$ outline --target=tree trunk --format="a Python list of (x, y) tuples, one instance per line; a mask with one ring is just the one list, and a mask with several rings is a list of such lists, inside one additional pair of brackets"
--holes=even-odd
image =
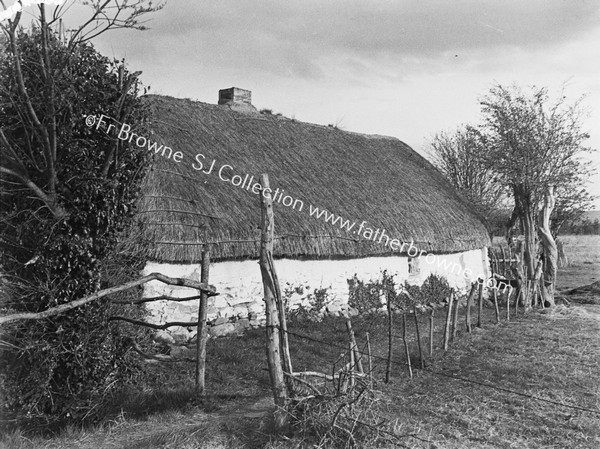
[(524, 269), (526, 277), (530, 279), (534, 272), (537, 252), (537, 243), (534, 217), (530, 207), (526, 207), (522, 221), (524, 232), (525, 241), (524, 244)]
[(554, 190), (551, 186), (546, 192), (541, 217), (541, 224), (539, 228), (542, 246), (543, 256), (543, 270), (540, 294), (545, 307), (552, 307), (556, 304), (554, 297), (557, 268), (558, 252), (556, 243), (550, 231), (550, 217), (555, 205)]

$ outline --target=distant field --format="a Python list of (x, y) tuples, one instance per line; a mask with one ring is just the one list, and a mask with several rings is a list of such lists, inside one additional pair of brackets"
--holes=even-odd
[(592, 221), (592, 222), (597, 219), (600, 220), (600, 210), (597, 210), (593, 211), (589, 211), (584, 214), (584, 219), (586, 219)]
[[(565, 235), (558, 238), (563, 241), (565, 253), (571, 264), (579, 265), (580, 264), (600, 264), (600, 236), (596, 235)], [(505, 245), (505, 239), (502, 237), (494, 237), (493, 242), (495, 246)]]
[(600, 263), (600, 236), (596, 235), (567, 235), (560, 237), (564, 244), (565, 253), (572, 264), (593, 264)]

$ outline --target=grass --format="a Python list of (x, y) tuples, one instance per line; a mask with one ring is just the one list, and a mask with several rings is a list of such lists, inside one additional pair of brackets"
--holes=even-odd
[[(441, 350), (443, 313), (436, 313), (434, 358), (425, 358), (427, 371), (416, 370), (412, 380), (407, 374), (399, 319), (395, 321), (394, 360), (391, 383), (384, 384), (387, 333), (385, 316), (368, 316), (352, 319), (357, 338), (362, 348), (368, 331), (373, 349), (378, 408), (395, 433), (406, 436), (401, 440), (410, 448), (533, 448), (600, 448), (600, 414), (545, 402), (541, 399), (600, 411), (600, 294), (594, 292), (596, 304), (587, 304), (589, 296), (568, 295), (571, 307), (558, 306), (555, 310), (513, 315), (508, 323), (503, 310), (501, 323), (497, 325), (492, 307), (484, 307), (482, 326), (469, 335), (464, 330), (464, 309), (460, 311), (459, 334), (446, 353)], [(256, 448), (287, 449), (311, 446), (297, 434), (277, 439), (272, 435), (267, 417), (272, 403), (264, 347), (264, 330), (252, 330), (243, 337), (222, 338), (209, 341), (207, 360), (207, 385), (210, 395), (202, 402), (193, 398), (193, 363), (150, 366), (137, 387), (129, 389), (116, 398), (105, 421), (95, 426), (65, 428), (52, 437), (17, 430), (6, 433), (0, 438), (0, 448), (14, 449), (119, 448)], [(328, 318), (320, 323), (303, 322), (290, 324), (290, 343), (295, 371), (315, 370), (328, 373), (343, 363), (340, 357), (347, 345), (345, 323), (342, 319)], [(580, 267), (577, 279), (584, 286), (597, 275), (599, 264), (594, 261), (597, 255), (587, 255), (573, 265)], [(413, 321), (409, 320), (408, 331), (412, 365), (419, 364)], [(594, 244), (595, 238), (578, 245), (570, 245), (573, 255)], [(424, 344), (428, 339), (427, 316), (422, 316), (420, 324)], [(560, 271), (558, 281), (569, 286), (570, 271)], [(455, 379), (463, 378), (477, 383)]]
[[(563, 241), (565, 254), (570, 265), (559, 270), (557, 281), (557, 290), (566, 290), (590, 284), (600, 280), (600, 235), (565, 235), (558, 238)], [(493, 242), (495, 246), (505, 245), (505, 239), (502, 237), (495, 237)]]
[[(194, 403), (191, 389), (182, 389), (178, 379), (191, 379), (192, 367), (163, 370), (155, 381), (172, 376), (176, 390), (138, 396), (132, 395), (124, 401), (123, 413), (98, 426), (81, 429), (69, 428), (52, 438), (26, 436), (18, 432), (5, 436), (0, 448), (182, 448), (301, 447), (298, 439), (276, 440), (269, 435), (268, 422), (249, 413), (257, 402), (262, 402), (262, 410), (268, 409), (269, 394), (261, 331), (252, 331), (243, 338), (223, 338), (211, 342), (208, 361), (209, 373), (207, 384), (213, 393), (230, 396), (211, 396), (205, 403)], [(396, 433), (415, 435), (405, 439), (409, 448), (596, 448), (600, 443), (600, 416), (418, 370), (412, 380), (407, 377), (402, 345), (396, 337), (392, 381), (389, 385), (382, 382), (385, 364), (379, 357), (374, 360), (379, 400)], [(427, 359), (427, 368), (447, 375), (460, 377), (562, 403), (600, 410), (600, 306), (575, 305), (570, 308), (560, 307), (553, 313), (532, 313), (495, 324), (491, 309), (484, 309), (483, 329), (476, 329), (471, 335), (461, 332), (446, 354), (439, 350), (442, 318), (438, 318), (434, 339), (438, 347), (433, 359)], [(309, 336), (311, 340), (290, 336), (295, 369), (328, 371), (338, 358), (346, 342), (344, 323), (341, 319), (327, 319), (324, 324), (304, 323), (290, 327), (292, 332)], [(374, 356), (386, 358), (385, 321), (380, 316), (353, 320), (358, 340), (364, 342), (365, 331), (370, 332)], [(414, 364), (418, 364), (416, 345), (411, 341), (411, 354)], [(411, 323), (408, 330), (413, 335)]]
[(565, 235), (558, 238), (563, 241), (564, 245), (565, 253), (571, 263), (579, 265), (584, 264), (589, 265), (596, 264), (600, 264), (600, 235)]
[[(587, 265), (600, 264), (600, 235), (562, 235), (558, 238), (563, 242), (565, 254), (571, 264), (578, 265)], [(493, 246), (506, 246), (506, 241), (504, 237), (497, 237), (499, 236), (493, 238)]]

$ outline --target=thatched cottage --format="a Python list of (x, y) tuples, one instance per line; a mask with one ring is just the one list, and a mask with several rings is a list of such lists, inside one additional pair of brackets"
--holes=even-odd
[[(330, 311), (344, 309), (348, 296), (348, 279), (355, 275), (362, 280), (381, 279), (383, 269), (395, 276), (397, 281), (421, 282), (431, 273), (444, 274), (456, 288), (464, 288), (479, 276), (488, 276), (487, 246), (490, 240), (481, 221), (436, 169), (420, 155), (396, 138), (346, 132), (335, 127), (305, 123), (265, 111), (259, 112), (251, 105), (250, 91), (233, 88), (220, 91), (219, 105), (161, 96), (146, 97), (151, 109), (151, 135), (147, 137), (149, 149), (157, 154), (145, 183), (138, 216), (145, 236), (152, 243), (145, 272), (159, 271), (167, 275), (199, 279), (201, 252), (204, 243), (209, 243), (211, 256), (210, 283), (216, 286), (221, 295), (210, 299), (208, 319), (216, 323), (212, 333), (221, 334), (233, 330), (236, 318), (244, 326), (260, 323), (263, 310), (261, 274), (257, 263), (260, 243), (260, 175), (268, 172), (274, 203), (276, 241), (273, 250), (282, 291), (292, 292), (291, 301), (297, 304), (318, 290), (326, 292)], [(191, 302), (156, 302), (149, 306), (155, 321), (195, 321), (198, 303)], [(147, 296), (166, 294), (181, 297), (196, 294), (188, 289), (149, 283), (144, 291)], [(187, 334), (188, 329), (176, 328), (171, 331)]]

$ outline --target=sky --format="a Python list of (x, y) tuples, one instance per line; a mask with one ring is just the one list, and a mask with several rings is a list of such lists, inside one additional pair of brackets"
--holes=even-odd
[[(141, 80), (151, 87), (151, 92), (213, 103), (217, 102), (219, 89), (235, 86), (252, 91), (252, 102), (258, 109), (267, 108), (302, 121), (326, 125), (332, 124), (349, 131), (397, 137), (425, 156), (432, 136), (441, 131), (452, 131), (462, 124), (479, 122), (481, 117), (479, 101), (494, 84), (547, 87), (554, 97), (563, 94), (572, 102), (584, 96), (583, 104), (588, 112), (583, 125), (590, 135), (587, 145), (600, 150), (600, 4), (597, 0), (396, 0), (392, 1), (352, 0), (271, 0), (167, 0), (165, 8), (151, 15), (147, 31), (115, 30), (94, 39), (95, 48), (107, 56), (126, 59), (132, 71), (142, 71)], [(600, 196), (600, 178), (598, 174), (589, 189)], [(590, 162), (600, 170), (600, 153), (595, 153)], [(74, 9), (69, 13), (76, 18), (82, 11)], [(600, 198), (594, 205), (600, 209)]]

